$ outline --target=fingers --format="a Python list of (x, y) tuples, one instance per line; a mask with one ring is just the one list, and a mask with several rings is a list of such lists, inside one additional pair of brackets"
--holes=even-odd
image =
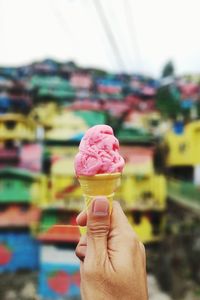
[[(129, 223), (127, 218), (118, 202), (113, 202), (113, 206), (111, 216), (111, 223), (110, 234), (109, 239), (111, 247), (119, 254), (118, 260), (120, 260), (120, 257), (125, 256), (123, 257), (132, 256), (134, 252), (137, 248), (139, 243), (138, 238), (133, 229)], [(115, 258), (117, 257), (115, 251)]]
[[(110, 232), (110, 238), (115, 237), (115, 244), (118, 249), (124, 248), (124, 241), (128, 241), (131, 243), (139, 243), (138, 239), (131, 226), (119, 203), (114, 200), (112, 211), (109, 217), (109, 203), (105, 197), (96, 197), (89, 209), (88, 214), (86, 212), (82, 212), (78, 215), (77, 220), (77, 224), (80, 226), (87, 226), (87, 234), (90, 238), (89, 239), (89, 248), (88, 253), (90, 253), (92, 248), (92, 254), (96, 256), (97, 252), (105, 251), (107, 244), (108, 232)], [(86, 245), (82, 245), (79, 243), (77, 250), (77, 255), (82, 258), (85, 257), (86, 251)], [(96, 208), (94, 207), (96, 202)], [(144, 254), (144, 250), (141, 249)], [(80, 242), (82, 243), (82, 239)]]
[(77, 257), (82, 261), (84, 261), (85, 256), (86, 252), (87, 244), (87, 240), (86, 235), (82, 235), (84, 236), (81, 236), (80, 240), (76, 248), (75, 252)]
[(76, 221), (79, 226), (86, 226), (87, 222), (87, 215), (86, 211), (83, 211), (77, 216)]
[[(111, 227), (114, 227), (119, 226), (123, 228), (127, 225), (129, 224), (125, 214), (124, 213), (119, 203), (115, 201), (113, 202), (112, 217)], [(85, 211), (83, 211), (77, 216), (76, 221), (79, 226), (86, 226), (87, 224), (87, 212)]]
[(95, 198), (89, 208), (87, 218), (87, 250), (85, 258), (85, 262), (88, 258), (88, 263), (90, 260), (90, 263), (103, 264), (108, 257), (107, 250), (107, 242), (110, 226), (109, 203), (106, 197), (100, 196)]
[(120, 205), (117, 201), (114, 201), (111, 215), (111, 228), (112, 230), (116, 229), (120, 231), (121, 232), (125, 232), (129, 231), (133, 232), (133, 230), (130, 224), (129, 223), (127, 218)]
[[(116, 229), (120, 230), (120, 232), (125, 231), (127, 232), (127, 230), (132, 232), (133, 234), (133, 230), (130, 224), (129, 223), (127, 218), (118, 202), (114, 201), (113, 204), (113, 209), (112, 207), (110, 226), (111, 230)], [(83, 211), (77, 216), (76, 221), (79, 226), (86, 226), (87, 224), (87, 212), (85, 211)]]

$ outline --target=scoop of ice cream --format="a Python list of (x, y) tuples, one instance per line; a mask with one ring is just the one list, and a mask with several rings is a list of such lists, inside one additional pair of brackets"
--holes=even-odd
[(119, 143), (117, 139), (114, 135), (111, 127), (107, 125), (96, 125), (88, 130), (82, 139), (79, 146), (79, 152), (75, 158), (75, 170), (77, 176), (83, 175), (88, 176), (93, 176), (97, 174), (111, 173), (122, 172), (124, 165), (124, 159), (120, 156), (119, 151)]

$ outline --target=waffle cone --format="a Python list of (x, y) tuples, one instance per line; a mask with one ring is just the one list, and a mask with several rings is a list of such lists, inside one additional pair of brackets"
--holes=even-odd
[(86, 207), (88, 207), (95, 196), (106, 196), (109, 201), (111, 207), (114, 194), (117, 188), (119, 187), (120, 183), (121, 173), (107, 173), (103, 174), (98, 174), (94, 176), (79, 176), (78, 179), (80, 183), (83, 194), (85, 198), (86, 203)]

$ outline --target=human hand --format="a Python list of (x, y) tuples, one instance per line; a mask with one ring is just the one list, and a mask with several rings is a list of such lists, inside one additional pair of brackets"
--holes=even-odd
[(148, 300), (146, 277), (146, 263), (145, 250), (143, 244), (138, 239), (130, 225), (118, 202), (113, 202), (113, 206), (111, 214), (109, 214), (109, 203), (105, 197), (96, 197), (90, 206), (87, 213), (82, 211), (77, 218), (77, 223), (81, 226), (87, 226), (87, 232), (86, 236), (82, 236), (76, 250), (76, 254), (81, 261), (80, 271), (81, 275), (81, 289), (82, 299), (87, 300)]

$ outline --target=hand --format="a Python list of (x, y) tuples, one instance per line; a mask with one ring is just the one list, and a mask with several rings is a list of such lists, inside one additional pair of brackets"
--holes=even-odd
[(145, 250), (143, 244), (138, 239), (130, 225), (118, 202), (113, 202), (113, 206), (111, 214), (109, 214), (109, 203), (105, 197), (96, 197), (89, 208), (88, 213), (84, 212), (80, 213), (77, 219), (78, 226), (87, 226), (87, 232), (86, 236), (82, 236), (76, 250), (76, 254), (81, 261), (80, 271), (81, 275), (81, 289), (82, 299), (87, 300), (147, 300), (146, 265)]

